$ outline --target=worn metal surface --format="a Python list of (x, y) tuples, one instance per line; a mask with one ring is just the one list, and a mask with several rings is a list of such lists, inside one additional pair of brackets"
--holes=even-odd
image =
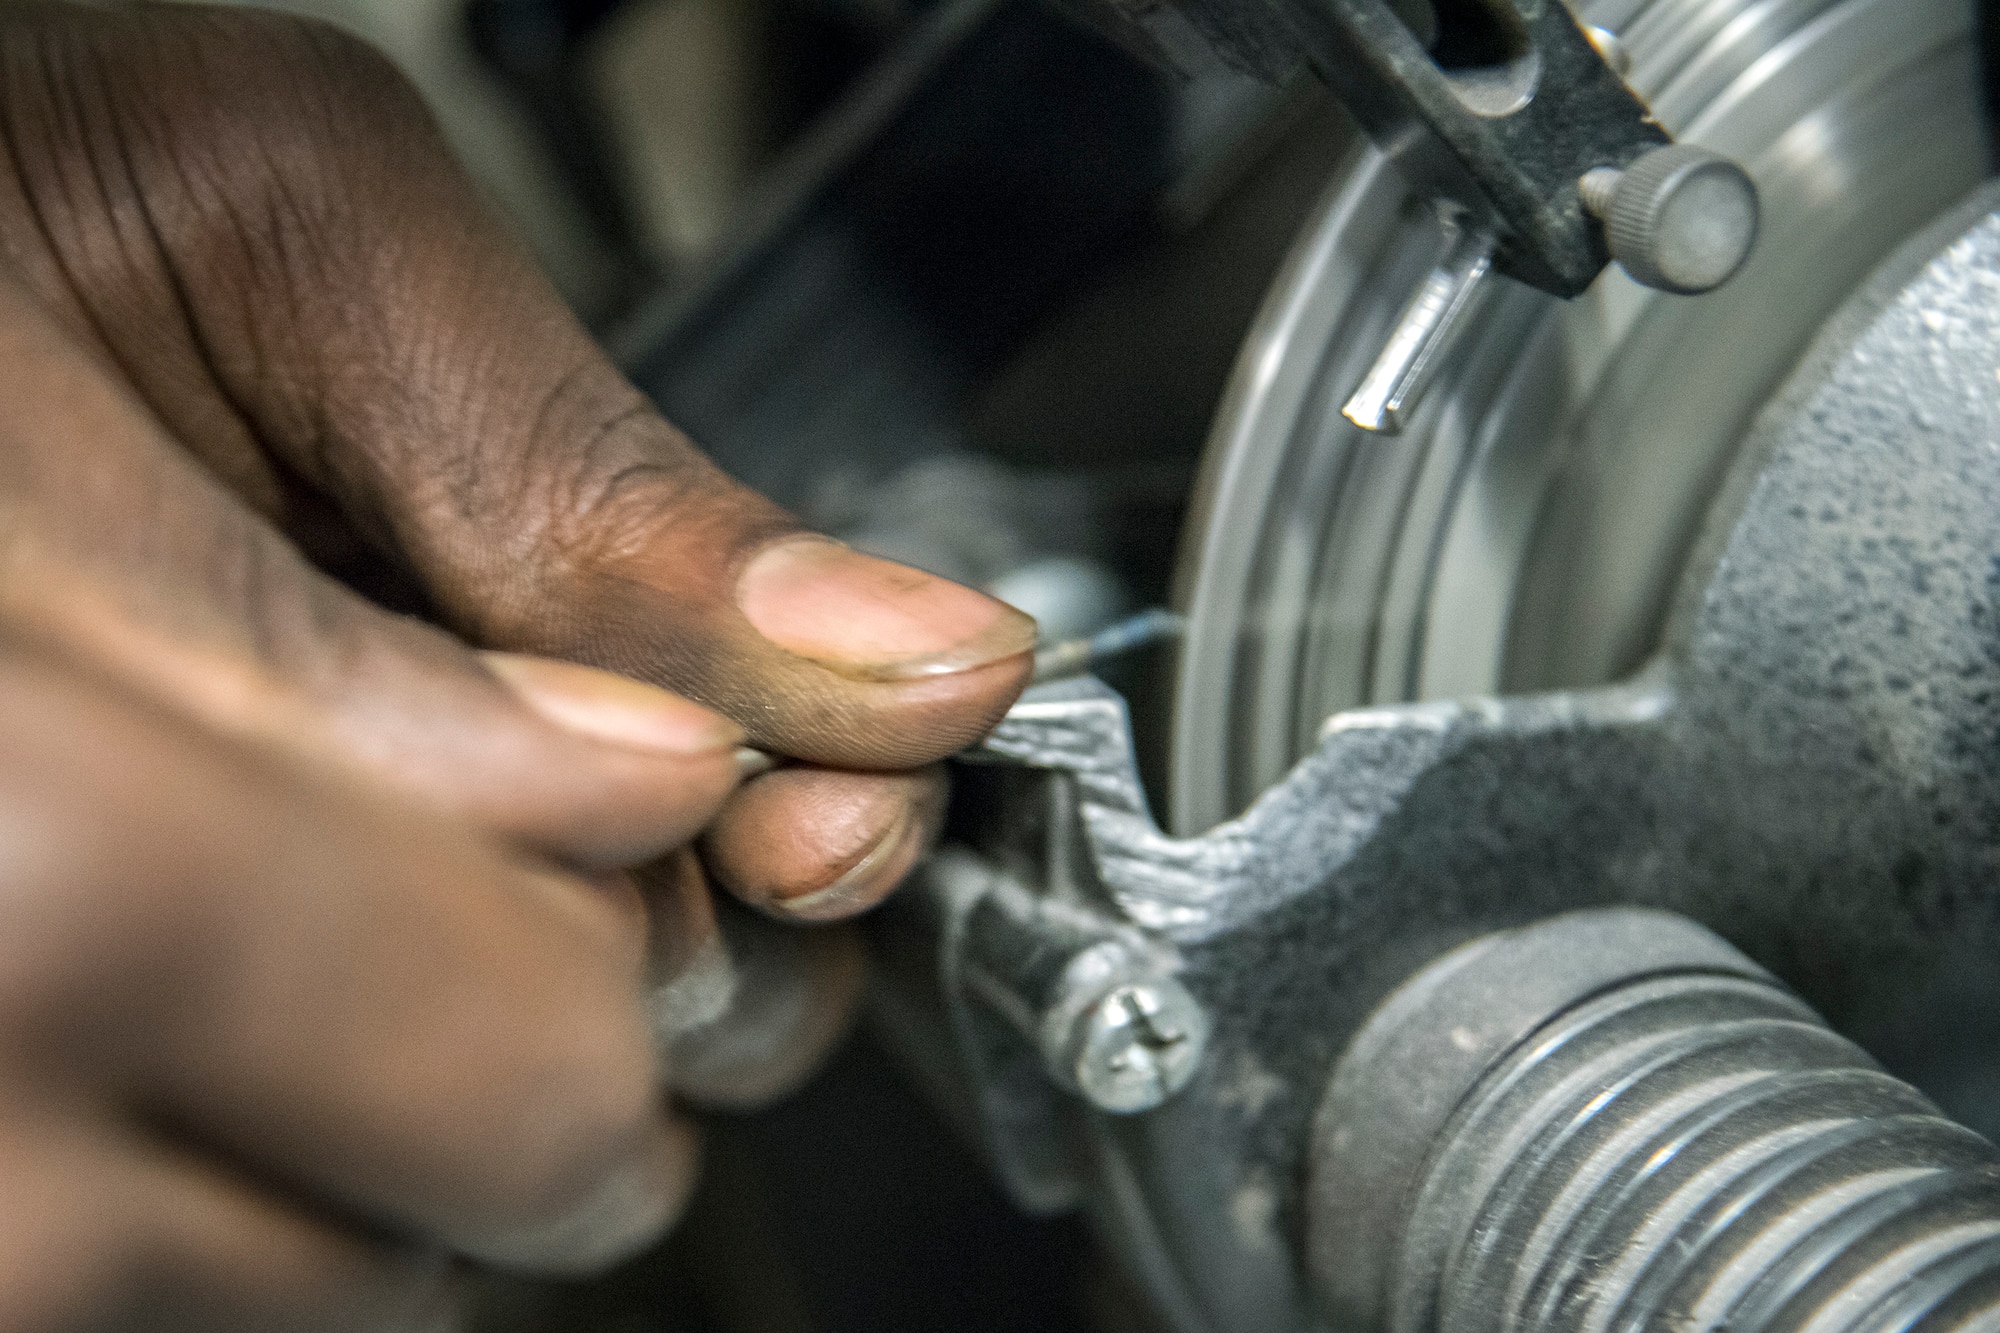
[(988, 743), (998, 757), (1052, 773), (1063, 811), (1033, 825), (1038, 844), (993, 855), (1058, 867), (1065, 901), (1157, 939), (1215, 1023), (1203, 1069), (1182, 1096), (1146, 1116), (1101, 1120), (1053, 1157), (1183, 1330), (1293, 1330), (1312, 1326), (1297, 1262), (1307, 1122), (1334, 1058), (1378, 1000), (1428, 960), (1466, 939), (1578, 907), (1634, 903), (1675, 910), (1716, 930), (1965, 1119), (1991, 1114), (1991, 1099), (1959, 1098), (1943, 1071), (1988, 1071), (2000, 1040), (2000, 426), (2000, 224), (1990, 197), (1911, 249), (1837, 319), (1747, 442), (1695, 556), (1661, 657), (1626, 685), (1513, 699), (1407, 705), (1335, 715), (1312, 752), (1240, 817), (1196, 838), (1169, 838), (1153, 822), (1133, 767), (1122, 700), (1089, 680), (1035, 689)]

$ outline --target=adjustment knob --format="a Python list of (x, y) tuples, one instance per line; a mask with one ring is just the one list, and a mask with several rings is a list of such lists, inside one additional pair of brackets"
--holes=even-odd
[(1691, 144), (1673, 144), (1649, 151), (1622, 170), (1602, 167), (1585, 174), (1578, 187), (1586, 208), (1603, 221), (1610, 252), (1634, 280), (1646, 286), (1677, 294), (1699, 294), (1720, 286), (1736, 273), (1751, 252), (1758, 228), (1759, 208), (1756, 187), (1742, 168), (1729, 159)]

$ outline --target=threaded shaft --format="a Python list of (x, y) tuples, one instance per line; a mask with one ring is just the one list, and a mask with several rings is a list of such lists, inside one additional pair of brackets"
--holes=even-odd
[(1579, 179), (1579, 192), (1586, 210), (1600, 220), (1608, 218), (1612, 209), (1618, 187), (1623, 178), (1623, 172), (1617, 168), (1599, 167), (1586, 173)]
[(1424, 1176), (1405, 1235), (1421, 1253), (1406, 1252), (1394, 1300), (1396, 1327), (1406, 1333), (1637, 1333), (1641, 1330), (1831, 1333), (2000, 1327), (2000, 1155), (1982, 1138), (1942, 1117), (1919, 1093), (1888, 1075), (1779, 987), (1746, 977), (1691, 973), (1631, 981), (1562, 1012), (1487, 1071), (1453, 1117)]

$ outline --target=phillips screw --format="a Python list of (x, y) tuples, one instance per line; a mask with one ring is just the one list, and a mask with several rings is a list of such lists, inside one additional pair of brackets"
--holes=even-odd
[(1068, 1071), (1081, 1093), (1097, 1108), (1115, 1114), (1131, 1114), (1156, 1108), (1186, 1086), (1200, 1065), (1209, 1032), (1208, 1017), (1185, 987), (1169, 976), (1124, 982), (1112, 988), (1076, 1016), (1066, 1044)]

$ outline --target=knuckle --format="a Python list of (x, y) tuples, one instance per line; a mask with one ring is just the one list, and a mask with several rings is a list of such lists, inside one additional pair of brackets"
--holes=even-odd
[(315, 19), (258, 12), (210, 15), (210, 35), (196, 37), (189, 54), (202, 71), (194, 98), (176, 108), (189, 117), (204, 113), (215, 119), (208, 144), (174, 145), (178, 151), (204, 151), (218, 174), (234, 190), (254, 189), (280, 195), (272, 204), (306, 212), (328, 210), (349, 223), (364, 215), (352, 212), (348, 192), (371, 183), (364, 178), (387, 159), (392, 161), (430, 126), (419, 95), (386, 56), (361, 38)]
[[(201, 275), (197, 289), (217, 295), (253, 286), (268, 300), (356, 270), (381, 248), (378, 222), (393, 213), (399, 186), (446, 157), (420, 97), (386, 57), (359, 38), (318, 20), (259, 11), (168, 6), (116, 7), (32, 6), (16, 20), (0, 4), (0, 80), (10, 95), (0, 101), (0, 129), (39, 231), (87, 286), (117, 273), (76, 238), (101, 236), (143, 272), (157, 265)], [(128, 195), (148, 223), (128, 236), (112, 224), (106, 204)]]
[(346, 120), (361, 116), (405, 118), (421, 105), (407, 80), (381, 51), (354, 33), (313, 17), (259, 10), (203, 11), (193, 15), (154, 18), (154, 23), (184, 23), (185, 55), (193, 58), (202, 74), (200, 92), (226, 110), (236, 112), (285, 110), (309, 125), (315, 121), (300, 112), (319, 111), (319, 127), (331, 134)]
[(614, 567), (650, 555), (665, 540), (689, 545), (692, 530), (701, 530), (704, 546), (719, 540), (726, 551), (761, 535), (796, 529), (797, 521), (730, 477), (666, 419), (593, 347), (584, 347), (570, 370), (541, 387), (527, 438), (524, 473), (541, 487), (530, 499), (548, 521), (541, 535), (582, 568)]
[(531, 507), (547, 520), (540, 534), (546, 548), (560, 552), (566, 564), (586, 569), (615, 563), (623, 556), (647, 549), (664, 530), (727, 499), (731, 488), (712, 465), (607, 364), (587, 353), (584, 364), (548, 387), (535, 411), (523, 477), (532, 481)]
[[(319, 19), (260, 10), (153, 6), (97, 10), (65, 5), (31, 5), (0, 14), (0, 45), (39, 77), (43, 97), (63, 96), (80, 112), (94, 107), (113, 116), (132, 141), (128, 149), (154, 142), (174, 147), (180, 132), (235, 130), (248, 135), (303, 129), (316, 130), (330, 147), (347, 141), (342, 133), (358, 117), (399, 120), (422, 117), (422, 101), (389, 59), (362, 38)], [(170, 113), (163, 121), (135, 114), (142, 107)], [(34, 110), (34, 81), (23, 81), (29, 112)], [(256, 163), (260, 170), (285, 163), (266, 156)]]

